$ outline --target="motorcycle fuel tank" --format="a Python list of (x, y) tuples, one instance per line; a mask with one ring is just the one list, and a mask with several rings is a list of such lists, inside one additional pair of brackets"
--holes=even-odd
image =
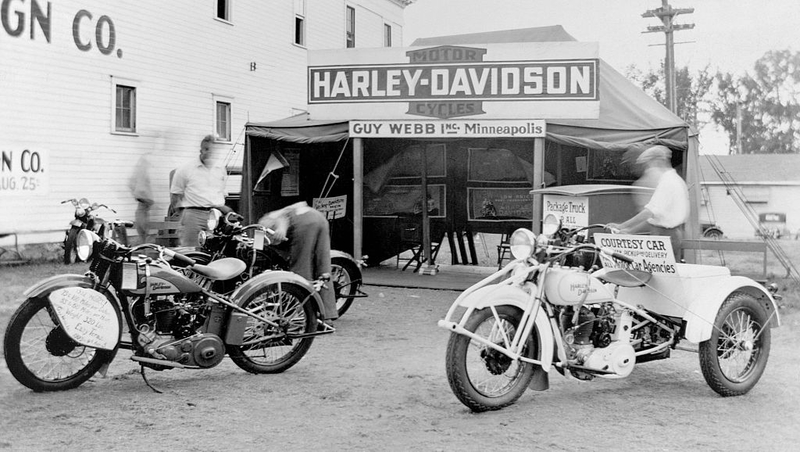
[(614, 299), (613, 294), (600, 280), (583, 271), (573, 268), (549, 268), (545, 276), (544, 291), (548, 301), (554, 304), (563, 306), (610, 301)]
[[(146, 280), (146, 285), (142, 284), (135, 289), (130, 290), (131, 293), (138, 294), (144, 294), (146, 290), (150, 295), (163, 295), (181, 293), (194, 293), (202, 291), (202, 287), (197, 284), (180, 273), (170, 268), (151, 266), (149, 276)], [(139, 279), (146, 279), (140, 272)]]

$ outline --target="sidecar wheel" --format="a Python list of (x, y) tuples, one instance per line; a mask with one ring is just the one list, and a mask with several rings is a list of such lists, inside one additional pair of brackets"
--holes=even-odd
[(753, 388), (764, 372), (768, 359), (771, 343), (771, 333), (766, 312), (753, 296), (740, 292), (735, 292), (722, 305), (717, 315), (711, 337), (712, 338), (699, 344), (699, 355), (702, 372), (707, 383), (712, 389), (723, 397), (744, 395)]
[(113, 359), (115, 351), (98, 349), (81, 345), (73, 341), (60, 326), (47, 297), (27, 299), (12, 316), (4, 336), (4, 356), (10, 372), (20, 383), (36, 392), (68, 390), (79, 386), (90, 378), (106, 363)]
[[(520, 361), (515, 361), (501, 353), (464, 335), (452, 333), (449, 340), (446, 356), (446, 372), (451, 389), (459, 400), (474, 412), (497, 410), (512, 404), (524, 393), (531, 381), (534, 371), (534, 365)], [(522, 311), (512, 306), (500, 306), (496, 308), (499, 319), (494, 316), (491, 309), (487, 308), (474, 312), (464, 325), (465, 329), (493, 343), (502, 344), (504, 337), (513, 338), (522, 316)], [(524, 356), (534, 358), (538, 352), (537, 331), (533, 331), (523, 352)]]
[(295, 336), (312, 333), (317, 330), (317, 315), (308, 291), (302, 287), (292, 283), (275, 283), (266, 286), (250, 295), (240, 306), (247, 311), (269, 319), (278, 324), (276, 327), (248, 316), (244, 337), (244, 344), (240, 346), (229, 345), (227, 349), (230, 357), (238, 367), (252, 373), (280, 373), (292, 367), (307, 353), (315, 336), (299, 338)]
[(69, 231), (66, 233), (64, 243), (64, 263), (68, 265), (76, 263), (79, 260), (77, 254), (77, 250), (76, 246), (78, 233), (79, 233), (81, 229), (77, 227), (71, 227)]
[(355, 265), (347, 259), (343, 258), (333, 258), (331, 262), (331, 279), (334, 285), (337, 311), (340, 318), (349, 308), (355, 299), (351, 297), (356, 294), (361, 284), (361, 280), (360, 273)]

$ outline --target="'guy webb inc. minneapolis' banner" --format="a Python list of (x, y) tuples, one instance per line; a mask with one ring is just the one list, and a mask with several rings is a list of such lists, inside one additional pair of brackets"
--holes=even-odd
[(379, 120), (436, 118), (527, 119), (596, 119), (599, 114), (599, 71), (598, 48), (597, 43), (562, 42), (494, 44), (482, 46), (441, 46), (426, 48), (391, 48), (308, 51), (308, 92), (309, 112), (313, 119)]

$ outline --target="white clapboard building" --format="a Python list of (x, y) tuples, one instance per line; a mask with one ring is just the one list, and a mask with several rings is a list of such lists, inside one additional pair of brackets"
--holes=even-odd
[[(0, 14), (0, 202), (0, 246), (59, 242), (73, 214), (73, 207), (60, 201), (82, 197), (115, 208), (118, 218), (133, 220), (135, 205), (127, 184), (139, 157), (150, 152), (155, 165), (153, 183), (156, 199), (152, 220), (163, 220), (169, 203), (168, 184), (170, 170), (197, 156), (203, 136), (213, 134), (229, 166), (236, 167), (241, 160), (244, 124), (250, 121), (268, 121), (286, 117), (307, 109), (306, 77), (307, 51), (332, 48), (402, 46), (403, 10), (414, 0), (173, 0), (169, 1), (73, 0), (4, 0)], [(229, 182), (229, 191), (237, 192), (239, 180), (234, 175)]]

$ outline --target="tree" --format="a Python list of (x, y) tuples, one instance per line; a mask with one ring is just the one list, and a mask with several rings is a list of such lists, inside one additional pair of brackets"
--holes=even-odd
[[(698, 116), (703, 101), (710, 89), (714, 80), (707, 67), (692, 75), (688, 67), (676, 68), (676, 97), (677, 115), (690, 124), (696, 127), (700, 127)], [(640, 87), (644, 91), (663, 105), (669, 106), (666, 98), (665, 75), (663, 63), (656, 73), (651, 68), (646, 74), (632, 65), (626, 69), (626, 76)]]
[(752, 75), (748, 73), (742, 76), (719, 72), (714, 77), (714, 94), (709, 96), (711, 119), (729, 135), (731, 146), (730, 153), (800, 153), (800, 52), (783, 51), (770, 51), (756, 61)]

